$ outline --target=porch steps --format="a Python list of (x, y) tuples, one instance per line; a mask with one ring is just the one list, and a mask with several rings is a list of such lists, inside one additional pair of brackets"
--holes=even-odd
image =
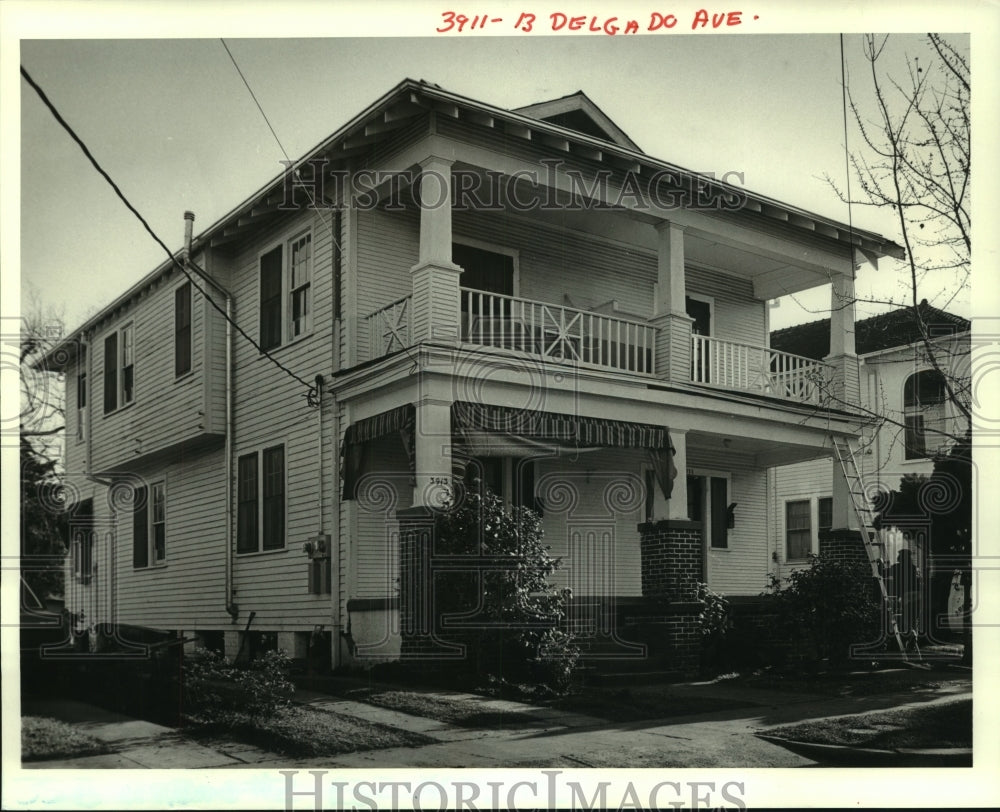
[[(831, 436), (832, 445), (844, 475), (854, 511), (861, 529), (861, 534), (873, 576), (878, 585), (893, 636), (897, 643), (903, 662), (909, 662), (906, 644), (898, 622), (899, 616), (891, 606), (881, 562), (881, 552), (886, 549), (881, 533), (875, 525), (876, 515), (867, 494), (864, 481), (853, 450), (849, 442), (841, 438)], [(918, 659), (922, 659), (916, 643), (916, 635), (914, 631), (912, 638)]]

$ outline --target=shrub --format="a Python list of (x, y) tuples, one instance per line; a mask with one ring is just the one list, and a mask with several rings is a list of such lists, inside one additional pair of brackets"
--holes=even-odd
[(877, 639), (881, 630), (881, 603), (875, 596), (870, 567), (862, 562), (843, 562), (827, 556), (812, 556), (808, 568), (796, 571), (783, 581), (773, 576), (767, 594), (778, 615), (779, 622), (793, 645), (805, 645), (815, 659), (827, 659), (833, 664), (842, 664), (850, 657), (852, 645), (871, 643)]
[(185, 708), (188, 715), (209, 722), (225, 722), (238, 714), (261, 718), (273, 716), (279, 709), (286, 707), (294, 688), (288, 677), (290, 660), (284, 651), (270, 651), (244, 665), (235, 665), (216, 652), (203, 650), (185, 658), (183, 670)]
[[(523, 507), (507, 508), (499, 497), (476, 483), (461, 503), (441, 512), (436, 521), (435, 551), (442, 555), (485, 555), (501, 561), (501, 567), (482, 567), (479, 572), (448, 572), (437, 575), (435, 610), (438, 634), (443, 639), (466, 644), (468, 664), (480, 678), (503, 683), (529, 683), (562, 693), (568, 686), (579, 652), (570, 635), (561, 628), (569, 591), (553, 588), (547, 578), (561, 566), (561, 560), (551, 556), (543, 541), (538, 513)], [(444, 617), (466, 614), (466, 626), (460, 631), (441, 622)]]

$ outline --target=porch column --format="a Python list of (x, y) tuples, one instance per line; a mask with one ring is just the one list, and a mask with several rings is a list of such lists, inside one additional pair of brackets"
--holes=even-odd
[(860, 382), (858, 361), (855, 344), (855, 295), (853, 274), (835, 274), (832, 280), (831, 295), (830, 354), (823, 360), (833, 367), (833, 377), (829, 387), (834, 400), (832, 406), (839, 407), (860, 402)]
[(664, 221), (656, 226), (658, 238), (658, 252), (657, 281), (654, 286), (654, 304), (651, 324), (657, 328), (655, 374), (662, 380), (691, 381), (691, 328), (692, 320), (686, 313), (685, 293), (686, 287), (684, 258), (683, 227), (668, 221)]
[(453, 162), (436, 156), (430, 156), (420, 163), (422, 170), (420, 181), (420, 229), (419, 262), (411, 268), (412, 288), (412, 306), (411, 326), (413, 343), (431, 340), (455, 342), (459, 337), (460, 315), (460, 289), (459, 280), (462, 269), (452, 262), (452, 190), (451, 167)]
[(687, 468), (686, 461), (686, 438), (687, 430), (670, 429), (670, 437), (675, 449), (674, 462), (677, 474), (674, 480), (670, 499), (668, 501), (668, 520), (689, 520), (688, 509)]
[(426, 400), (416, 405), (416, 415), (414, 445), (415, 459), (415, 482), (413, 506), (436, 508), (441, 506), (451, 494), (452, 463), (451, 446), (451, 403), (441, 400)]

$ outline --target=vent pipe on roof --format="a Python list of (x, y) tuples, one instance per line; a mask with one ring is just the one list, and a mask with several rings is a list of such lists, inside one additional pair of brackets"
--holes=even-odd
[(185, 254), (189, 259), (190, 257), (193, 234), (193, 225), (195, 218), (195, 214), (190, 211), (185, 211), (184, 216), (185, 225), (184, 226), (184, 248)]

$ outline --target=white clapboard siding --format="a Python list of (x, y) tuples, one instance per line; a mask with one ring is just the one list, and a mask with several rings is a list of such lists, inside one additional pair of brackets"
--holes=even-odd
[(356, 532), (351, 535), (354, 581), (347, 598), (380, 599), (398, 597), (399, 579), (398, 537), (399, 525), (395, 511), (412, 506), (412, 483), (405, 451), (398, 434), (384, 437), (371, 444), (366, 462), (366, 474), (359, 485), (358, 498), (355, 502), (356, 520)]
[[(386, 211), (379, 209), (357, 212), (358, 225), (357, 268), (357, 323), (358, 359), (362, 361), (370, 358), (368, 316), (390, 303), (410, 294), (412, 289), (411, 268), (418, 262), (419, 246), (419, 211), (412, 207), (404, 211)], [(375, 348), (376, 358), (382, 354), (381, 349)]]
[[(563, 566), (551, 577), (554, 584), (571, 587), (575, 596), (610, 594), (621, 596), (641, 596), (640, 536), (637, 527), (644, 519), (645, 494), (643, 488), (642, 453), (624, 449), (603, 449), (582, 454), (576, 463), (564, 458), (539, 460), (537, 464), (536, 487), (545, 504), (542, 526), (545, 544), (551, 546), (551, 555), (563, 558)], [(617, 502), (627, 491), (619, 488), (623, 482), (626, 489), (635, 489), (634, 495)]]
[(712, 336), (723, 340), (742, 342), (758, 346), (765, 346), (767, 339), (765, 316), (766, 302), (754, 298), (751, 280), (696, 268), (687, 268), (686, 273), (687, 293), (712, 297), (714, 303)]
[[(138, 458), (186, 441), (222, 432), (224, 426), (223, 403), (218, 397), (218, 385), (212, 378), (224, 356), (224, 344), (206, 344), (206, 338), (215, 336), (214, 325), (207, 324), (210, 315), (203, 296), (192, 288), (192, 372), (179, 378), (174, 375), (174, 291), (187, 280), (178, 272), (168, 272), (145, 294), (114, 319), (102, 325), (93, 338), (90, 350), (92, 355), (90, 389), (94, 471), (103, 471), (129, 465)], [(109, 333), (133, 323), (134, 348), (134, 402), (104, 414), (104, 342)]]
[(735, 512), (735, 527), (729, 531), (729, 545), (727, 549), (710, 550), (708, 565), (708, 585), (724, 595), (757, 595), (766, 588), (769, 556), (767, 505), (767, 478), (765, 469), (754, 468), (751, 458), (727, 452), (702, 449), (689, 446), (687, 462), (689, 468), (717, 475), (731, 473), (731, 492), (728, 501), (738, 503)]
[[(305, 385), (292, 379), (244, 340), (235, 340), (236, 373), (234, 393), (234, 458), (282, 443), (285, 449), (286, 499), (286, 545), (284, 550), (235, 556), (234, 581), (241, 620), (251, 611), (256, 612), (254, 627), (264, 629), (306, 629), (317, 623), (331, 623), (330, 596), (308, 594), (308, 559), (301, 547), (322, 528), (329, 533), (334, 511), (330, 496), (334, 476), (332, 403), (326, 402), (323, 409), (324, 443), (320, 452), (318, 412), (307, 405)], [(312, 333), (270, 351), (274, 358), (310, 385), (318, 373), (328, 381), (333, 370), (332, 255), (331, 211), (304, 211), (282, 219), (248, 242), (231, 258), (232, 284), (238, 322), (251, 335), (259, 338), (259, 254), (311, 227), (313, 248), (312, 301)], [(326, 494), (321, 515), (319, 497), (319, 468), (321, 456)]]

